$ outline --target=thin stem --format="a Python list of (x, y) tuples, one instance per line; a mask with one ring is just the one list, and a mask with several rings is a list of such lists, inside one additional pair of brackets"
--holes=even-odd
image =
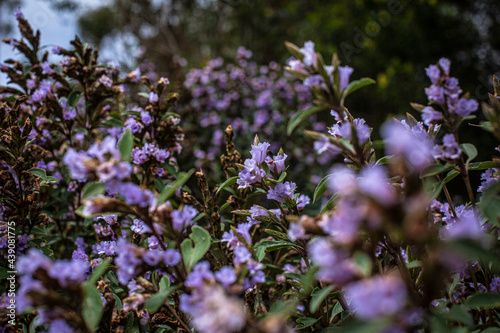
[(171, 307), (167, 300), (164, 304), (167, 308), (174, 316), (178, 321), (180, 324), (186, 331), (191, 333), (192, 332), (191, 330), (186, 324), (179, 316), (175, 310)]

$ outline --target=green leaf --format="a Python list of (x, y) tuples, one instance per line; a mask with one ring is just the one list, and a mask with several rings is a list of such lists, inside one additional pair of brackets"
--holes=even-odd
[(236, 183), (239, 178), (238, 176), (235, 176), (228, 179), (222, 183), (216, 192), (217, 195), (222, 189), (223, 189), (228, 186), (230, 186)]
[(335, 316), (343, 311), (345, 311), (344, 310), (340, 302), (336, 302), (332, 310), (331, 317), (332, 318), (336, 317)]
[(372, 261), (369, 256), (365, 253), (360, 251), (357, 251), (353, 256), (353, 261), (363, 275), (364, 277), (368, 277), (371, 275), (372, 269)]
[(444, 185), (445, 184), (449, 182), (455, 178), (455, 177), (459, 175), (459, 171), (453, 170), (451, 170), (443, 180)]
[(338, 198), (338, 194), (334, 194), (321, 210), (320, 214), (324, 214), (332, 210), (335, 206), (336, 201)]
[(178, 188), (184, 185), (189, 179), (194, 172), (194, 169), (192, 169), (186, 173), (179, 173), (179, 174), (175, 182), (165, 187), (158, 197), (158, 204), (160, 204), (164, 202), (170, 198), (175, 192)]
[(480, 243), (477, 241), (470, 239), (460, 239), (449, 243), (451, 250), (464, 255), (470, 260), (478, 260), (490, 263), (492, 271), (496, 272), (500, 272), (500, 258), (497, 256), (491, 253), (483, 247), (484, 241)]
[(474, 320), (471, 313), (469, 313), (467, 307), (465, 306), (453, 306), (448, 311), (444, 311), (438, 315), (446, 320), (453, 321), (465, 324), (470, 327), (474, 327)]
[(460, 145), (461, 148), (468, 157), (466, 164), (467, 164), (478, 156), (478, 152), (476, 148), (473, 144), (467, 143), (465, 143)]
[(180, 287), (178, 286), (171, 286), (157, 293), (147, 300), (144, 305), (146, 309), (151, 314), (152, 314), (159, 310), (160, 308), (165, 302), (170, 294), (174, 291)]
[(377, 82), (376, 81), (370, 78), (365, 77), (358, 80), (355, 80), (349, 83), (349, 84), (346, 88), (342, 94), (341, 101), (342, 106), (344, 101), (346, 97), (357, 90), (369, 85), (375, 84)]
[(106, 258), (93, 272), (88, 282), (89, 283), (93, 285), (105, 274), (112, 261), (112, 258)]
[(329, 183), (331, 177), (332, 177), (331, 173), (330, 175), (325, 176), (318, 184), (314, 192), (313, 201), (314, 204), (318, 198), (327, 190)]
[(160, 290), (165, 290), (170, 287), (170, 280), (168, 276), (163, 276), (159, 284)]
[(82, 307), (82, 314), (85, 321), (88, 326), (92, 332), (96, 331), (102, 315), (103, 313), (103, 306), (101, 296), (101, 294), (92, 283), (86, 281), (83, 285), (83, 289), (84, 295)]
[(45, 170), (38, 168), (33, 168), (29, 170), (26, 171), (44, 180), (46, 180), (47, 179), (46, 172)]
[(89, 182), (83, 187), (82, 192), (82, 200), (88, 198), (88, 197), (97, 196), (105, 193), (106, 189), (106, 187), (104, 183), (96, 182)]
[(296, 45), (290, 42), (286, 41), (284, 42), (285, 46), (292, 56), (299, 60), (303, 60), (304, 56), (300, 50), (300, 48)]
[(290, 135), (297, 126), (303, 121), (312, 115), (320, 111), (325, 110), (325, 108), (323, 107), (311, 107), (305, 110), (300, 110), (295, 113), (288, 123), (287, 128), (287, 134)]
[(498, 164), (492, 161), (486, 161), (482, 162), (478, 162), (472, 163), (469, 165), (469, 170), (484, 170), (492, 168), (498, 167)]
[(464, 301), (464, 306), (471, 308), (478, 308), (485, 309), (500, 308), (500, 294), (496, 293), (480, 293), (473, 295)]
[(331, 285), (327, 287), (318, 292), (311, 300), (309, 309), (311, 313), (315, 313), (318, 309), (321, 303), (328, 295), (334, 288), (334, 287), (335, 286)]
[(72, 107), (70, 108), (75, 108), (78, 102), (82, 95), (82, 93), (78, 91), (72, 91), (68, 97), (68, 106)]
[(296, 321), (299, 325), (296, 326), (296, 329), (303, 329), (309, 327), (313, 325), (321, 319), (322, 318), (313, 318), (308, 317), (304, 318), (298, 318)]
[(500, 189), (500, 183), (498, 182), (489, 186), (484, 192), (480, 202), (480, 208), (483, 213), (488, 219), (488, 221), (496, 226), (500, 226), (500, 195), (499, 197)]
[(219, 212), (220, 213), (226, 209), (226, 208), (232, 204), (232, 202), (226, 202), (225, 204), (220, 207)]
[(209, 249), (211, 244), (211, 240), (210, 235), (206, 230), (198, 226), (194, 226), (192, 229), (192, 232), (189, 237), (191, 239), (185, 239), (181, 244), (181, 250), (184, 262), (187, 270), (190, 271), (193, 266), (200, 260), (202, 259), (205, 254)]
[(420, 178), (423, 178), (431, 176), (438, 175), (442, 173), (453, 169), (454, 167), (453, 165), (446, 163), (448, 164), (441, 165), (443, 164), (433, 164), (428, 166), (423, 169), (420, 175)]
[(121, 154), (122, 158), (126, 161), (130, 161), (131, 157), (132, 149), (133, 151), (134, 138), (130, 129), (127, 129), (120, 140), (118, 144), (118, 148)]

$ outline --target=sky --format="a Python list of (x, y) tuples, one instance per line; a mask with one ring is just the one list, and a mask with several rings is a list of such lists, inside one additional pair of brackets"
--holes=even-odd
[[(22, 0), (21, 10), (25, 17), (32, 26), (35, 32), (38, 28), (41, 32), (41, 41), (40, 45), (46, 46), (49, 52), (54, 45), (65, 47), (69, 47), (69, 41), (72, 40), (77, 33), (77, 20), (79, 15), (89, 9), (103, 3), (103, 0), (81, 0), (80, 7), (77, 12), (61, 12), (53, 10), (46, 0)], [(16, 57), (16, 53), (12, 47), (4, 43), (0, 43), (0, 61), (2, 62), (7, 59)], [(14, 17), (14, 12), (9, 12), (4, 8), (0, 8), (0, 20), (10, 20), (13, 26), (17, 27), (17, 23)], [(0, 34), (0, 38), (19, 38), (20, 34), (17, 28), (11, 31), (11, 35), (7, 36)], [(4, 73), (0, 73), (0, 85), (6, 84), (6, 77)]]

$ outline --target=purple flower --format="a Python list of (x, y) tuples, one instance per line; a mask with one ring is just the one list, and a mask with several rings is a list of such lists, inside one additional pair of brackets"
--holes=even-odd
[(252, 158), (255, 162), (258, 165), (265, 161), (267, 153), (267, 149), (270, 147), (270, 143), (264, 142), (256, 145), (252, 145), (251, 151), (250, 152), (252, 156)]
[(87, 262), (78, 260), (74, 261), (59, 260), (55, 261), (48, 271), (48, 275), (52, 278), (57, 280), (62, 287), (66, 287), (74, 283), (79, 284), (84, 281), (89, 270), (89, 265)]
[(363, 220), (363, 216), (355, 199), (342, 198), (337, 205), (333, 215), (329, 216), (326, 215), (317, 223), (326, 233), (330, 235), (333, 241), (340, 244), (351, 244), (359, 237), (359, 228)]
[(68, 121), (73, 120), (76, 116), (76, 110), (72, 109), (68, 110), (63, 111), (63, 118)]
[(431, 80), (432, 84), (437, 85), (439, 82), (441, 74), (439, 67), (436, 65), (431, 65), (424, 70), (426, 70), (426, 74), (429, 78)]
[(133, 221), (133, 225), (129, 228), (134, 232), (139, 234), (150, 233), (151, 231), (151, 230), (143, 221), (138, 219), (134, 219)]
[(396, 194), (387, 179), (387, 175), (382, 167), (370, 167), (366, 166), (362, 171), (358, 180), (358, 186), (361, 191), (376, 200), (380, 203), (384, 205), (389, 205), (393, 203), (396, 199)]
[(330, 152), (333, 156), (331, 157), (334, 157), (338, 155), (342, 150), (338, 147), (332, 144), (328, 138), (324, 136), (320, 136), (318, 140), (314, 142), (314, 147), (315, 151), (319, 154), (323, 154), (325, 151)]
[(99, 78), (99, 82), (105, 86), (111, 88), (113, 82), (108, 76), (104, 75), (103, 75)]
[(283, 203), (285, 202), (285, 198), (290, 198), (291, 200), (294, 196), (294, 192), (296, 187), (296, 184), (292, 182), (287, 182), (283, 183), (278, 183), (274, 188), (269, 190), (267, 197), (270, 200), (275, 200), (279, 202)]
[(14, 14), (15, 18), (19, 20), (20, 19), (24, 19), (24, 16), (20, 8), (21, 7), (18, 7), (15, 12)]
[(252, 257), (251, 254), (247, 248), (243, 246), (238, 246), (240, 247), (235, 248), (234, 253), (234, 262), (236, 265), (240, 264), (245, 263), (250, 260), (251, 260)]
[(478, 188), (478, 192), (483, 192), (490, 186), (495, 183), (499, 181), (499, 174), (498, 176), (500, 169), (498, 168), (487, 169), (484, 173), (481, 174), (481, 180), (482, 180), (481, 184)]
[(310, 203), (310, 198), (306, 195), (302, 195), (304, 194), (300, 195), (299, 196), (297, 199), (297, 208), (303, 208)]
[(150, 206), (153, 202), (155, 198), (154, 194), (149, 190), (140, 188), (139, 186), (132, 183), (126, 183), (121, 187), (120, 192), (123, 196), (126, 202), (131, 205), (137, 205), (144, 208)]
[(148, 157), (147, 153), (142, 149), (136, 147), (134, 148), (133, 148), (131, 156), (132, 156), (133, 162), (133, 163), (138, 165), (142, 164), (147, 161)]
[(166, 250), (163, 257), (164, 263), (168, 266), (174, 266), (178, 264), (180, 262), (181, 258), (181, 254), (177, 250), (173, 249), (170, 249)]
[(229, 266), (223, 266), (220, 270), (215, 273), (215, 276), (218, 281), (225, 286), (228, 286), (236, 282), (237, 278), (233, 268)]
[(399, 278), (391, 276), (381, 276), (363, 280), (349, 284), (345, 289), (346, 298), (350, 301), (350, 306), (356, 315), (365, 320), (374, 320), (384, 316), (392, 315), (398, 313), (405, 305), (407, 297), (407, 290), (403, 281)]
[(238, 175), (239, 179), (237, 180), (238, 188), (241, 189), (249, 187), (256, 183), (260, 182), (265, 175), (265, 171), (259, 168), (257, 162), (253, 159), (246, 159), (244, 163), (246, 168), (241, 171)]
[(422, 119), (427, 126), (431, 126), (433, 124), (439, 124), (443, 119), (443, 115), (441, 112), (437, 111), (431, 107), (425, 107), (422, 111)]
[(16, 270), (22, 275), (30, 275), (40, 268), (47, 270), (52, 264), (49, 258), (42, 254), (40, 250), (33, 248), (28, 250), (26, 255), (21, 256), (18, 260), (16, 264)]
[(473, 99), (470, 99), (460, 98), (456, 105), (455, 113), (460, 116), (462, 117), (466, 117), (477, 110), (479, 105), (477, 101)]
[(233, 230), (229, 230), (228, 232), (224, 232), (222, 236), (221, 242), (225, 242), (229, 243), (227, 245), (230, 250), (234, 250), (237, 247), (242, 245), (237, 236), (235, 235)]
[(75, 244), (79, 250), (85, 250), (88, 246), (85, 242), (83, 238), (81, 237), (77, 237), (75, 240)]
[(100, 255), (104, 254), (107, 256), (114, 256), (116, 253), (116, 242), (114, 241), (103, 241), (99, 243), (96, 243), (93, 247), (93, 252)]
[(447, 79), (444, 84), (445, 94), (449, 96), (455, 95), (458, 96), (462, 91), (460, 88), (458, 79), (454, 77), (451, 77)]
[(443, 146), (436, 146), (433, 152), (435, 158), (439, 158), (444, 160), (448, 159), (449, 160), (455, 160), (459, 159), (462, 151), (455, 139), (454, 134), (446, 134), (443, 138)]
[(135, 251), (136, 247), (134, 245), (130, 244), (124, 239), (120, 239), (117, 243), (116, 251), (118, 255), (115, 259), (115, 263), (118, 268), (117, 273), (118, 280), (123, 284), (126, 285), (130, 279), (134, 277), (139, 273), (138, 268), (142, 263), (140, 259), (135, 256)]
[(198, 213), (196, 209), (193, 207), (188, 205), (184, 205), (182, 212), (181, 210), (176, 210), (171, 214), (172, 216), (172, 222), (174, 230), (179, 231), (184, 231), (187, 226), (191, 225), (193, 221), (192, 220), (196, 217)]
[(45, 62), (40, 63), (40, 67), (42, 68), (42, 73), (45, 74), (52, 74), (54, 72), (52, 68), (50, 66), (50, 62), (49, 64), (46, 60)]
[(158, 98), (158, 94), (154, 92), (150, 92), (149, 95), (149, 101), (150, 103), (154, 103), (158, 102), (159, 96)]
[(344, 284), (354, 279), (356, 270), (353, 264), (349, 260), (347, 254), (343, 250), (334, 248), (326, 238), (319, 238), (309, 244), (309, 251), (310, 257), (313, 263), (320, 268), (317, 274), (317, 278), (322, 281), (338, 284)]
[(164, 163), (166, 159), (170, 156), (170, 154), (167, 150), (161, 149), (156, 147), (156, 148), (153, 153), (153, 155), (159, 163)]
[(439, 104), (444, 104), (445, 102), (444, 91), (442, 87), (434, 85), (431, 86), (425, 89), (425, 92), (427, 96), (429, 101), (433, 102), (437, 102)]
[(151, 251), (146, 251), (143, 255), (143, 260), (147, 265), (154, 266), (158, 265), (163, 258), (163, 252), (161, 251), (153, 251), (149, 250)]
[(449, 59), (445, 58), (440, 58), (438, 62), (439, 64), (439, 65), (443, 71), (443, 72), (447, 77), (450, 73), (450, 67), (451, 63)]
[(129, 118), (124, 124), (126, 128), (131, 130), (132, 133), (137, 133), (141, 132), (144, 127), (145, 126), (133, 118)]
[(278, 154), (272, 158), (267, 156), (266, 160), (265, 160), (269, 167), (270, 171), (280, 174), (284, 171), (285, 167), (285, 161), (288, 156), (289, 155), (284, 154), (282, 155)]
[(296, 223), (292, 223), (289, 228), (287, 234), (291, 241), (295, 242), (296, 240), (301, 239), (305, 239), (308, 237), (307, 236), (304, 229), (300, 224)]
[(400, 123), (390, 123), (385, 125), (382, 129), (382, 134), (384, 138), (386, 153), (390, 155), (398, 155), (403, 156), (409, 165), (419, 171), (423, 169), (433, 161), (432, 151), (433, 147), (433, 143), (427, 135), (421, 123), (418, 124), (411, 128), (403, 121)]
[(340, 82), (339, 85), (339, 91), (342, 92), (347, 88), (351, 74), (353, 73), (354, 69), (348, 66), (340, 66), (339, 69)]
[(152, 236), (148, 238), (148, 246), (150, 250), (159, 250), (160, 248), (160, 244), (158, 238), (156, 236)]
[(88, 258), (87, 254), (85, 254), (84, 250), (78, 249), (74, 251), (73, 250), (72, 256), (72, 260), (79, 260), (83, 261), (88, 262), (89, 258)]
[(304, 43), (304, 47), (300, 49), (300, 51), (304, 56), (303, 61), (302, 59), (303, 65), (316, 67), (317, 65), (317, 58), (316, 53), (314, 48), (315, 46), (314, 42), (310, 41), (308, 41)]
[(62, 319), (57, 319), (53, 321), (52, 322), (49, 327), (49, 331), (46, 333), (71, 333), (75, 332), (73, 328), (72, 327), (68, 325), (66, 321)]
[(480, 240), (484, 236), (484, 232), (482, 230), (478, 214), (473, 209), (468, 209), (459, 214), (458, 219), (449, 220), (449, 222), (446, 226), (443, 231), (443, 237), (447, 239), (460, 239), (465, 238), (476, 239)]
[(145, 110), (141, 111), (141, 121), (146, 125), (148, 125), (152, 123), (153, 119), (151, 115), (148, 111), (143, 111)]
[(250, 245), (252, 244), (252, 240), (251, 236), (249, 232), (251, 227), (254, 224), (248, 223), (242, 223), (237, 226), (236, 231), (241, 235), (248, 245)]
[(57, 55), (61, 54), (61, 47), (56, 45), (57, 46), (53, 46), (51, 52), (53, 54)]

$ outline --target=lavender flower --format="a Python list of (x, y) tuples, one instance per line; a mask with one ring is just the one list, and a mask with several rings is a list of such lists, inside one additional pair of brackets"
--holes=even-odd
[(342, 92), (346, 89), (349, 83), (349, 79), (354, 70), (354, 69), (348, 66), (340, 66), (339, 69), (340, 80), (339, 87), (339, 91)]
[(265, 161), (267, 153), (267, 150), (270, 146), (270, 144), (266, 142), (262, 142), (264, 143), (259, 143), (256, 145), (252, 145), (251, 154), (253, 159), (257, 165), (259, 165)]
[(296, 184), (292, 182), (286, 182), (284, 183), (278, 183), (274, 188), (269, 190), (267, 197), (270, 200), (274, 200), (283, 203), (285, 202), (285, 198), (290, 198), (291, 200), (294, 196), (294, 192), (296, 187)]
[(188, 226), (192, 224), (192, 220), (196, 217), (198, 213), (196, 209), (194, 207), (187, 205), (185, 205), (182, 211), (180, 210), (175, 210), (172, 214), (172, 222), (174, 230), (179, 231), (179, 232), (185, 230)]
[(303, 61), (302, 59), (303, 65), (316, 67), (317, 65), (317, 58), (316, 53), (314, 48), (315, 46), (314, 42), (310, 41), (308, 41), (304, 43), (304, 47), (300, 49), (300, 51), (304, 56)]
[(236, 282), (237, 277), (235, 273), (233, 268), (228, 266), (223, 266), (219, 271), (215, 273), (215, 276), (218, 281), (226, 287)]
[(356, 315), (365, 320), (375, 320), (383, 316), (389, 316), (398, 313), (405, 305), (407, 297), (407, 290), (405, 285), (401, 279), (393, 276), (381, 276), (363, 280), (349, 284), (345, 289), (346, 298), (350, 301), (350, 306)]
[(165, 264), (168, 266), (173, 266), (177, 265), (180, 261), (181, 260), (181, 256), (179, 252), (177, 250), (173, 249), (169, 249), (164, 252), (164, 254), (163, 259)]
[(150, 103), (154, 103), (158, 102), (159, 99), (158, 94), (157, 94), (154, 92), (150, 92), (149, 95), (149, 101)]
[(319, 238), (309, 244), (309, 252), (312, 262), (320, 268), (317, 274), (317, 278), (322, 281), (338, 284), (342, 285), (354, 279), (356, 270), (353, 264), (349, 260), (347, 254), (343, 250), (334, 248), (328, 241), (326, 238)]
[(425, 107), (422, 111), (422, 119), (427, 126), (430, 126), (434, 124), (439, 124), (443, 119), (443, 115), (441, 112), (437, 111), (431, 107)]
[(265, 175), (265, 171), (259, 168), (258, 163), (253, 159), (247, 159), (244, 163), (246, 168), (241, 171), (238, 175), (239, 179), (237, 180), (238, 188), (241, 189), (249, 187), (256, 183), (259, 183)]

